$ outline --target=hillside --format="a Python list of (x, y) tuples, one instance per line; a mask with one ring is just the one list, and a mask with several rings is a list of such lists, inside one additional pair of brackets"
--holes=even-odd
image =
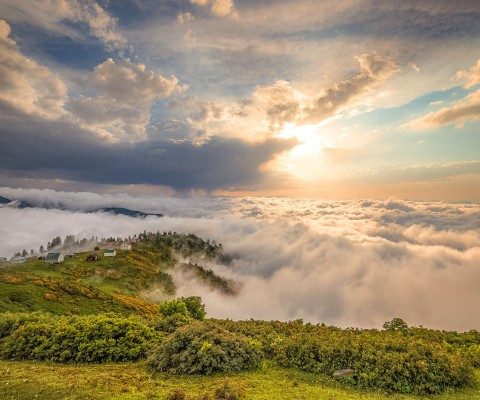
[[(79, 211), (78, 209), (70, 207), (68, 205), (60, 203), (54, 203), (46, 204), (39, 202), (23, 200), (22, 199), (12, 200), (2, 196), (0, 196), (0, 207), (2, 206), (21, 209), (30, 208), (56, 209), (68, 211)], [(152, 213), (129, 209), (129, 208), (109, 206), (108, 207), (96, 208), (87, 208), (83, 211), (90, 213), (95, 212), (100, 212), (111, 213), (111, 214), (128, 216), (134, 218), (144, 218), (150, 216), (159, 217), (163, 217), (163, 214), (159, 213)]]
[[(186, 263), (178, 264), (176, 258), (202, 260), (225, 262), (228, 258), (216, 247), (193, 235), (182, 235), (174, 233), (144, 234), (138, 243), (134, 243), (131, 251), (116, 249), (116, 257), (105, 257), (102, 250), (96, 252), (100, 257), (98, 261), (87, 261), (87, 257), (95, 251), (80, 252), (73, 258), (67, 256), (62, 264), (47, 264), (42, 260), (33, 259), (23, 264), (0, 263), (0, 312), (10, 311), (16, 312), (44, 311), (56, 314), (89, 314), (109, 311), (124, 315), (134, 313), (147, 316), (155, 314), (158, 310), (158, 303), (174, 296), (177, 289), (171, 273), (184, 271), (187, 265), (204, 274), (193, 273), (188, 276), (195, 279), (198, 285), (204, 285), (212, 290), (218, 290), (226, 294), (233, 294), (233, 283), (198, 265)], [(157, 301), (153, 301), (147, 293), (153, 289), (159, 294)], [(108, 243), (109, 248), (116, 243)]]

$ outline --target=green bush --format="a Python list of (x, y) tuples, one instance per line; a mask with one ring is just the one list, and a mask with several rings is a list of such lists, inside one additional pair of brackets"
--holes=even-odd
[(164, 302), (160, 305), (160, 314), (164, 317), (168, 317), (177, 314), (185, 315), (197, 320), (204, 320), (206, 314), (205, 307), (202, 302), (200, 297), (194, 296), (190, 297), (182, 297), (168, 301)]
[(6, 313), (0, 314), (0, 341), (6, 337), (12, 334), (14, 331), (27, 322), (49, 321), (54, 317), (39, 312), (27, 313), (12, 313), (8, 312)]
[(460, 349), (460, 352), (468, 357), (471, 361), (474, 367), (480, 367), (480, 344), (472, 344), (472, 345), (464, 347)]
[(57, 317), (46, 317), (30, 321), (25, 321), (20, 325), (9, 335), (4, 338), (0, 345), (0, 356), (5, 359), (14, 359), (47, 360), (57, 362), (112, 362), (137, 360), (145, 355), (151, 341), (160, 335), (136, 317), (123, 317), (110, 314), (100, 314), (91, 316)]
[(401, 393), (426, 394), (440, 393), (449, 387), (458, 387), (471, 383), (473, 378), (473, 370), (470, 360), (460, 355), (451, 346), (436, 342), (429, 343), (419, 339), (406, 337), (400, 332), (353, 331), (329, 332), (313, 335), (301, 334), (285, 338), (276, 350), (277, 359), (281, 365), (292, 367), (311, 372), (331, 374), (337, 369), (350, 368), (354, 369), (354, 374), (346, 380), (362, 388), (372, 388)]
[(157, 331), (165, 333), (172, 333), (180, 327), (187, 325), (194, 321), (190, 316), (178, 313), (164, 317), (154, 319), (151, 324), (154, 328)]
[(262, 360), (262, 354), (257, 343), (241, 334), (234, 334), (210, 322), (196, 322), (180, 328), (164, 339), (162, 343), (151, 351), (147, 361), (154, 370), (178, 374), (198, 374), (209, 375), (216, 372), (237, 372), (258, 367)]

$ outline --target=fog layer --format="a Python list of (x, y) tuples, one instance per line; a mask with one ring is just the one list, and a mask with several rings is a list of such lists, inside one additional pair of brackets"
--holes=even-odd
[[(212, 269), (242, 283), (238, 297), (227, 297), (199, 286), (192, 281), (180, 281), (179, 295), (202, 295), (209, 317), (240, 319), (252, 318), (288, 320), (302, 318), (306, 321), (342, 326), (381, 327), (382, 323), (395, 317), (404, 318), (410, 325), (459, 330), (480, 329), (480, 315), (477, 310), (480, 299), (480, 205), (437, 202), (417, 202), (394, 200), (331, 201), (278, 198), (232, 198), (210, 197), (180, 199), (163, 197), (101, 196), (89, 193), (61, 193), (49, 191), (12, 189), (4, 188), (0, 192), (4, 197), (40, 202), (58, 202), (75, 204), (76, 212), (56, 210), (0, 208), (0, 256), (10, 257), (17, 251), (35, 249), (55, 237), (73, 234), (79, 237), (123, 237), (145, 231), (174, 231), (194, 234), (222, 243), (225, 251), (235, 255), (232, 266), (207, 265)], [(98, 213), (87, 214), (80, 211), (108, 205), (128, 207), (139, 210), (164, 213), (164, 218), (149, 217), (142, 219)]]

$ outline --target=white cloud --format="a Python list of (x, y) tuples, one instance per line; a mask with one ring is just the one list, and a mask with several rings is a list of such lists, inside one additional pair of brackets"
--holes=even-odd
[(186, 13), (180, 12), (177, 16), (177, 21), (179, 24), (183, 24), (194, 20), (196, 18), (189, 12), (184, 12)]
[(1, 189), (0, 194), (9, 197), (15, 195), (32, 200), (41, 198), (89, 206), (110, 203), (139, 209), (166, 213), (165, 218), (138, 220), (127, 217), (48, 210), (24, 210), (0, 209), (1, 227), (0, 254), (9, 256), (12, 252), (39, 246), (57, 235), (75, 234), (81, 236), (124, 236), (148, 230), (190, 232), (221, 242), (226, 250), (238, 256), (231, 267), (210, 264), (206, 266), (242, 283), (238, 297), (226, 297), (188, 282), (180, 282), (179, 295), (201, 295), (206, 303), (209, 316), (239, 319), (252, 318), (289, 320), (297, 318), (341, 326), (381, 327), (382, 323), (400, 316), (410, 324), (457, 330), (480, 329), (480, 320), (475, 308), (480, 300), (478, 260), (480, 256), (480, 206), (476, 204), (454, 204), (442, 202), (418, 202), (397, 200), (329, 201), (280, 198), (225, 198), (211, 197), (178, 199), (162, 197), (102, 196), (85, 193), (58, 193), (47, 191)]
[(63, 81), (55, 74), (48, 69), (20, 52), (14, 40), (10, 39), (10, 25), (3, 20), (0, 20), (0, 81), (2, 89), (0, 92), (0, 99), (8, 104), (29, 114), (35, 114), (44, 118), (53, 119), (65, 113), (63, 108), (67, 95), (67, 88)]
[(93, 0), (40, 0), (33, 2), (26, 0), (4, 0), (0, 6), (0, 10), (4, 15), (8, 15), (8, 20), (15, 22), (22, 22), (33, 23), (43, 28), (59, 34), (66, 35), (75, 39), (79, 39), (79, 33), (68, 24), (72, 22), (86, 24), (89, 28), (90, 34), (98, 39), (109, 49), (125, 49), (128, 45), (127, 41), (117, 30), (117, 20), (111, 16)]
[(191, 4), (196, 4), (200, 6), (209, 6), (212, 13), (219, 17), (224, 17), (228, 16), (233, 17), (237, 17), (238, 15), (235, 9), (233, 0), (190, 0)]
[[(411, 121), (403, 125), (402, 128), (416, 130), (414, 131), (436, 128), (442, 126), (454, 124), (460, 129), (467, 121), (477, 121), (480, 117), (480, 90), (477, 90), (451, 105)], [(454, 79), (463, 79), (467, 81), (463, 88), (468, 89), (472, 88), (480, 83), (480, 58), (470, 69), (457, 72)], [(430, 105), (438, 105), (443, 102), (440, 101), (430, 103)]]
[(174, 93), (182, 91), (184, 87), (179, 86), (177, 78), (173, 76), (166, 78), (152, 71), (147, 70), (145, 65), (132, 63), (129, 59), (116, 63), (113, 59), (109, 59), (96, 67), (86, 83), (91, 88), (97, 92), (94, 97), (80, 96), (71, 100), (70, 105), (75, 114), (80, 118), (82, 124), (116, 140), (135, 140), (144, 138), (147, 124), (150, 119), (150, 110), (154, 101), (168, 97)]
[(411, 129), (415, 131), (429, 129), (452, 124), (456, 124), (457, 127), (462, 127), (468, 121), (477, 121), (480, 117), (480, 90), (479, 90), (468, 95), (463, 99), (448, 107), (441, 108), (440, 110), (433, 112), (402, 125), (402, 129)]
[(331, 88), (326, 89), (319, 97), (315, 99), (309, 110), (305, 110), (306, 114), (306, 120), (310, 122), (317, 122), (333, 115), (354, 100), (358, 100), (360, 96), (368, 96), (373, 86), (386, 80), (387, 78), (400, 70), (399, 66), (391, 59), (374, 53), (366, 53), (357, 57), (360, 67), (360, 72), (352, 77), (338, 84)]
[(467, 83), (463, 86), (467, 89), (471, 88), (479, 84), (480, 84), (480, 58), (472, 68), (471, 66), (470, 70), (464, 71), (460, 71), (454, 76), (458, 79), (466, 79)]
[(299, 102), (295, 97), (294, 91), (289, 82), (280, 80), (269, 86), (263, 86), (257, 87), (254, 93), (254, 96), (259, 104), (265, 111), (271, 128), (281, 128), (285, 123), (292, 122), (298, 115), (300, 111), (300, 106)]

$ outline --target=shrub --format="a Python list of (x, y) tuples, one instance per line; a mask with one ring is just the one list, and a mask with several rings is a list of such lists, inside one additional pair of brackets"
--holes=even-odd
[(480, 367), (480, 344), (473, 344), (469, 346), (461, 348), (460, 351), (461, 353), (466, 355), (471, 361), (474, 367)]
[(153, 320), (152, 325), (155, 330), (166, 333), (172, 333), (180, 327), (187, 325), (193, 321), (194, 321), (190, 316), (178, 313), (165, 317), (161, 318), (157, 318)]
[(172, 300), (163, 302), (160, 306), (159, 310), (160, 314), (164, 317), (167, 317), (175, 314), (179, 314), (183, 315), (188, 316), (188, 311), (185, 302), (181, 299), (174, 299)]
[(93, 316), (55, 317), (46, 317), (14, 324), (16, 328), (10, 335), (6, 336), (0, 345), (0, 357), (7, 359), (47, 360), (57, 362), (108, 362), (137, 360), (145, 355), (150, 341), (159, 334), (135, 317), (127, 318), (110, 314), (100, 314)]
[(470, 360), (460, 355), (451, 346), (436, 342), (429, 343), (420, 339), (404, 337), (400, 332), (352, 331), (343, 331), (338, 334), (333, 331), (315, 335), (299, 334), (285, 339), (276, 349), (277, 359), (281, 365), (292, 367), (311, 372), (331, 374), (337, 369), (350, 368), (354, 369), (354, 374), (346, 380), (362, 388), (372, 388), (401, 393), (428, 394), (440, 393), (448, 387), (458, 387), (471, 383), (473, 371)]
[(186, 393), (181, 389), (176, 389), (167, 396), (167, 400), (185, 400), (186, 398)]
[(214, 399), (223, 400), (239, 400), (242, 396), (241, 392), (237, 390), (236, 390), (230, 386), (227, 380), (225, 380), (222, 387), (218, 388), (215, 390)]
[(206, 314), (205, 307), (202, 302), (200, 297), (193, 296), (188, 298), (183, 297), (164, 302), (160, 306), (159, 312), (165, 317), (168, 317), (177, 314), (185, 315), (197, 320), (203, 320)]
[(162, 343), (151, 351), (148, 360), (151, 367), (158, 371), (164, 371), (177, 374), (202, 374), (207, 375), (217, 372), (238, 372), (243, 370), (256, 368), (260, 365), (262, 358), (261, 352), (257, 343), (241, 334), (234, 334), (210, 322), (195, 322), (189, 325), (180, 328), (164, 339)]
[(202, 302), (201, 298), (197, 296), (192, 296), (190, 297), (183, 297), (181, 298), (184, 302), (186, 306), (188, 313), (193, 319), (200, 320), (204, 320), (204, 319), (206, 315), (205, 306)]
[(12, 313), (8, 312), (6, 313), (0, 314), (0, 341), (10, 335), (21, 326), (28, 322), (47, 321), (51, 321), (53, 317), (39, 312), (27, 313)]

